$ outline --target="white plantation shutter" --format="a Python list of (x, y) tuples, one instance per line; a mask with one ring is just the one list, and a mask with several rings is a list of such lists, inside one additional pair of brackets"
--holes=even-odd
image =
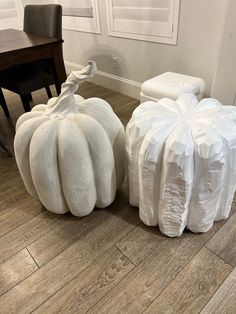
[(59, 0), (58, 2), (62, 5), (63, 9), (63, 16), (73, 16), (84, 17), (93, 18), (93, 4), (92, 0), (77, 0), (79, 1), (71, 0)]
[(88, 32), (100, 33), (100, 23), (99, 18), (98, 5), (97, 0), (58, 0), (57, 2), (62, 5), (63, 11), (63, 28)]
[(23, 23), (21, 2), (17, 0), (0, 0), (0, 29), (14, 28), (18, 28), (16, 29), (22, 28)]
[(107, 0), (108, 24), (109, 35), (114, 36), (125, 37), (134, 39), (151, 41), (176, 44), (179, 9), (180, 0)]
[(23, 5), (23, 6), (28, 5), (39, 5), (50, 4), (57, 3), (57, 1), (53, 0), (21, 0)]

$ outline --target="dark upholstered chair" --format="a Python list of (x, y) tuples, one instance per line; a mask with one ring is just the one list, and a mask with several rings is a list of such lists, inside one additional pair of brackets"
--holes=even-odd
[[(11, 68), (4, 71), (0, 72), (0, 87), (7, 89), (20, 95), (25, 111), (30, 111), (30, 105), (29, 103), (32, 99), (31, 92), (39, 89), (45, 87), (49, 98), (52, 97), (49, 86), (54, 84), (52, 72), (49, 60), (40, 60), (40, 61), (29, 63)], [(60, 40), (62, 39), (62, 9), (61, 5), (52, 4), (48, 5), (29, 5), (25, 7), (24, 14), (24, 31), (34, 33), (45, 36), (56, 38)], [(0, 102), (6, 116), (9, 117), (9, 113), (1, 90), (0, 92)]]

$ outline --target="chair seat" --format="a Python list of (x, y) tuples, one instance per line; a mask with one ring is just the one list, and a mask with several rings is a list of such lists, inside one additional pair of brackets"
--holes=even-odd
[(54, 84), (52, 76), (50, 73), (50, 69), (46, 67), (46, 63), (40, 62), (35, 63), (26, 64), (18, 66), (6, 71), (2, 71), (0, 74), (0, 83), (1, 87), (22, 95), (29, 95), (32, 91), (49, 86)]

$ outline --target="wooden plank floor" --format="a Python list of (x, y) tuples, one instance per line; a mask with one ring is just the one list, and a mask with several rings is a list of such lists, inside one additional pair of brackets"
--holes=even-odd
[[(89, 216), (80, 219), (69, 214), (58, 216), (47, 211), (36, 201), (27, 194), (17, 170), (14, 158), (8, 158), (4, 152), (0, 151), (0, 314), (11, 313), (155, 313), (211, 313), (236, 313), (236, 213), (234, 203), (230, 218), (225, 222), (217, 222), (209, 233), (197, 235), (186, 230), (181, 238), (173, 239), (165, 237), (155, 228), (148, 228), (140, 222), (137, 208), (129, 207), (126, 182), (117, 194), (115, 202), (105, 210), (96, 210)], [(109, 102), (123, 123), (126, 124), (139, 101), (90, 83), (83, 83), (80, 88), (80, 94), (85, 97), (101, 97)], [(19, 97), (11, 93), (5, 92), (12, 119), (7, 122), (0, 107), (0, 133), (12, 149), (15, 121), (24, 112)], [(47, 99), (44, 90), (33, 93), (34, 103), (46, 103)]]

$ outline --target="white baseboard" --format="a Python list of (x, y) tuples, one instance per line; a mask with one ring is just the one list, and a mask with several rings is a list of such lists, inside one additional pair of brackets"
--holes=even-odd
[[(90, 81), (96, 84), (110, 89), (129, 96), (138, 99), (140, 98), (141, 84), (141, 83), (134, 81), (118, 76), (101, 71), (98, 70), (96, 74)], [(82, 65), (74, 63), (67, 61), (65, 61), (66, 72), (69, 74), (71, 71), (75, 71), (81, 69)]]

